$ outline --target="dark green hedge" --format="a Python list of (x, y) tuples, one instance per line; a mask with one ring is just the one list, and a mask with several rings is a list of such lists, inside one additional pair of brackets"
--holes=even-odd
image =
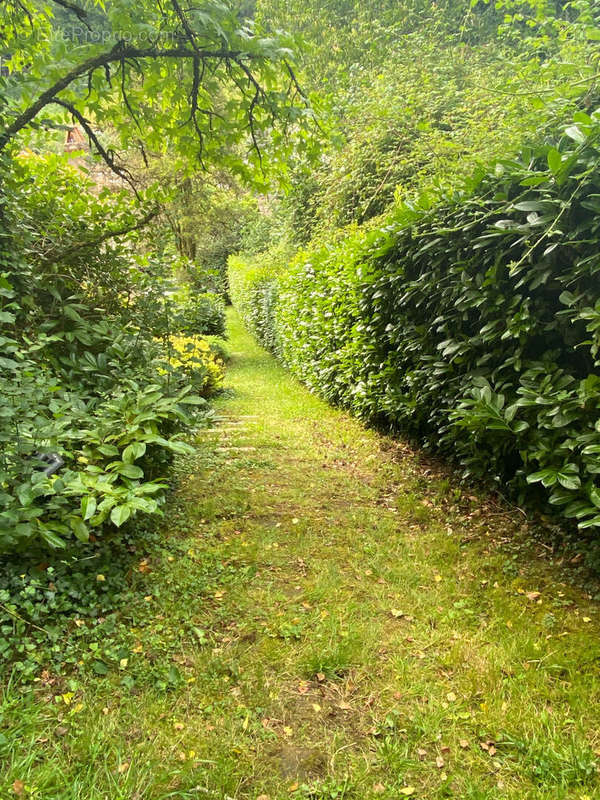
[[(417, 436), (424, 442), (458, 460), (470, 475), (489, 477), (521, 497), (533, 491), (584, 527), (600, 526), (600, 267), (600, 122), (582, 113), (554, 142), (477, 176), (467, 192), (433, 208), (406, 208), (378, 232), (350, 237), (338, 247), (300, 255), (288, 274), (277, 280), (278, 304), (272, 309), (273, 288), (266, 293), (264, 274), (258, 291), (246, 280), (242, 309), (254, 308), (255, 317), (269, 321), (268, 344), (276, 346), (292, 371), (312, 389), (364, 418), (380, 421)], [(268, 315), (261, 308), (266, 296), (271, 304)]]

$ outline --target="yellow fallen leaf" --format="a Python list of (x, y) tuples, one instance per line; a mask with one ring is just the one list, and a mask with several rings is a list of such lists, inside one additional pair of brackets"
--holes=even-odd
[(283, 728), (284, 735), (287, 737), (291, 737), (293, 733), (293, 729), (290, 727), (287, 726)]
[(184, 726), (184, 724), (180, 722), (176, 722), (173, 724), (173, 728), (178, 731), (183, 730)]
[(400, 788), (400, 793), (404, 796), (410, 796), (414, 794), (416, 790), (414, 786), (408, 786), (401, 789)]
[(120, 658), (119, 666), (121, 669), (125, 669), (128, 665), (128, 658), (122, 658), (121, 660)]
[(298, 790), (299, 786), (300, 785), (296, 782), (289, 786), (289, 791), (290, 793), (295, 792)]
[(23, 781), (19, 780), (15, 780), (12, 785), (12, 790), (14, 794), (18, 796), (23, 795), (25, 788)]
[(583, 617), (582, 620), (585, 623), (590, 623), (592, 621), (591, 618), (587, 617)]
[(446, 696), (448, 701), (451, 702), (455, 702), (457, 699), (457, 697), (455, 693), (451, 691), (449, 692), (448, 692)]
[(118, 766), (118, 770), (119, 774), (123, 774), (124, 773), (128, 770), (130, 765), (129, 762), (123, 762)]
[(295, 525), (299, 523), (299, 519), (297, 518), (293, 518), (291, 523)]
[(435, 582), (438, 583), (442, 581), (442, 576), (438, 574), (437, 573), (434, 577)]
[(65, 705), (70, 705), (71, 701), (74, 696), (74, 692), (71, 692), (61, 695), (63, 701)]
[(99, 574), (96, 576), (96, 580), (99, 582), (103, 582), (106, 580), (104, 575), (103, 574)]

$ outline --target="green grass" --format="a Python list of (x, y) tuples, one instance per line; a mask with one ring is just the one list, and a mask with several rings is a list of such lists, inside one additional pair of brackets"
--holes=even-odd
[(200, 433), (198, 458), (180, 465), (178, 490), (171, 498), (160, 541), (151, 545), (132, 577), (137, 599), (132, 607), (118, 609), (122, 659), (103, 676), (87, 668), (66, 678), (43, 672), (31, 688), (6, 685), (0, 709), (0, 798), (23, 797), (44, 800), (166, 800), (170, 798), (370, 799), (425, 798), (568, 800), (600, 797), (596, 753), (600, 751), (600, 623), (596, 601), (569, 581), (569, 574), (542, 544), (536, 544), (521, 515), (464, 492), (448, 472), (407, 445), (382, 436), (313, 397), (252, 342), (234, 315), (230, 316), (229, 392), (217, 403), (218, 427)]

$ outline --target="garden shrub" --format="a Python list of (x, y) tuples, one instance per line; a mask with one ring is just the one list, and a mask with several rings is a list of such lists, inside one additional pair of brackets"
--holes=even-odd
[(207, 341), (197, 337), (172, 335), (169, 340), (172, 350), (168, 360), (171, 367), (183, 369), (188, 376), (191, 384), (200, 395), (210, 397), (222, 389), (224, 374), (224, 360), (219, 349), (213, 346)]
[(287, 273), (277, 276), (236, 259), (229, 261), (234, 299), (249, 328), (313, 390), (363, 417), (418, 436), (425, 444), (460, 461), (468, 476), (486, 476), (521, 498), (532, 493), (584, 527), (600, 527), (600, 311), (598, 235), (600, 228), (600, 115), (581, 113), (553, 140), (478, 172), (464, 189), (434, 202), (427, 196), (404, 206), (375, 231), (353, 234), (336, 246), (298, 254)]
[[(94, 190), (87, 178), (58, 157), (29, 155), (5, 164), (0, 209), (0, 364), (4, 376), (0, 384), (0, 553), (31, 553), (46, 548), (64, 548), (70, 539), (88, 541), (122, 526), (138, 513), (157, 513), (162, 500), (167, 468), (174, 453), (190, 452), (182, 437), (208, 412), (206, 398), (218, 391), (222, 377), (221, 365), (201, 341), (170, 337), (169, 318), (179, 321), (179, 328), (221, 330), (222, 306), (208, 299), (203, 310), (190, 317), (174, 298), (164, 298), (164, 281), (151, 260), (136, 256), (135, 237), (106, 239), (107, 219), (120, 230), (137, 222), (130, 195)], [(155, 330), (156, 317), (139, 314), (142, 296), (150, 308), (158, 296), (169, 309)], [(63, 461), (53, 474), (48, 474), (46, 458)]]

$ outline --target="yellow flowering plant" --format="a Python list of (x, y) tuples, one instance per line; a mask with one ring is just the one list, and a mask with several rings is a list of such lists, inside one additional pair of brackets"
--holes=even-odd
[(171, 367), (184, 370), (189, 376), (194, 385), (195, 391), (206, 398), (218, 392), (222, 387), (224, 375), (224, 362), (211, 348), (210, 344), (205, 340), (199, 337), (179, 335), (171, 335), (168, 340), (170, 351), (168, 360)]

